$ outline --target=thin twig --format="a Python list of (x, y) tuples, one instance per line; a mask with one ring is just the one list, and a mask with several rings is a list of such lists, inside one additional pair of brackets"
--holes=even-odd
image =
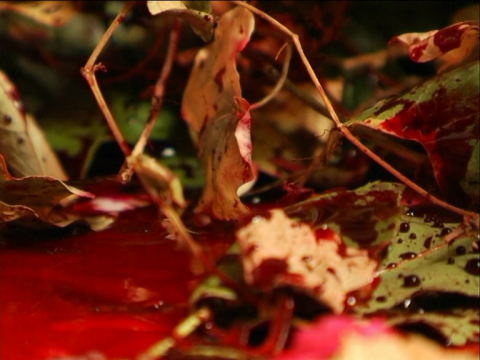
[(279, 92), (283, 87), (287, 77), (292, 54), (292, 48), (290, 44), (286, 44), (286, 54), (282, 69), (282, 72), (280, 78), (275, 86), (271, 92), (261, 100), (255, 103), (250, 106), (250, 110), (258, 109), (266, 104), (274, 98)]
[(104, 70), (105, 68), (101, 63), (95, 64), (99, 55), (111, 37), (116, 28), (122, 23), (126, 15), (136, 2), (128, 1), (124, 6), (102, 37), (85, 65), (80, 71), (88, 83), (95, 98), (110, 128), (115, 139), (125, 156), (130, 156), (130, 148), (117, 125), (115, 120), (100, 90), (95, 74), (96, 71), (100, 69)]
[(340, 120), (333, 107), (304, 52), (299, 39), (298, 35), (294, 33), (282, 24), (264, 12), (242, 1), (233, 0), (232, 3), (246, 8), (272, 24), (289, 36), (290, 36), (309, 75), (325, 103), (331, 117), (339, 131), (361, 151), (409, 187), (433, 203), (458, 214), (475, 218), (479, 218), (479, 214), (456, 207), (432, 195), (427, 191), (410, 180), (390, 165), (361, 143)]
[[(181, 28), (181, 21), (177, 16), (170, 34), (170, 38), (167, 52), (160, 76), (156, 83), (152, 97), (152, 106), (147, 120), (143, 130), (131, 154), (135, 156), (142, 154), (147, 144), (148, 140), (155, 125), (157, 117), (162, 107), (167, 81), (171, 72), (174, 59), (178, 46)], [(127, 168), (121, 177), (128, 182), (133, 174), (133, 169), (130, 167)]]

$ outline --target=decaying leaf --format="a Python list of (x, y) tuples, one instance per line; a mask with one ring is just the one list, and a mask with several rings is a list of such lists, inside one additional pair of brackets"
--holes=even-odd
[(100, 230), (109, 226), (115, 220), (110, 216), (98, 216), (88, 217), (70, 213), (62, 207), (68, 204), (74, 199), (79, 198), (91, 199), (96, 197), (92, 194), (67, 185), (61, 181), (51, 177), (31, 176), (20, 178), (15, 178), (9, 174), (4, 159), (0, 155), (0, 224), (21, 219), (27, 226), (33, 219), (33, 224), (36, 225), (35, 220), (60, 227), (64, 227), (80, 220), (84, 220), (95, 230)]
[(376, 319), (359, 321), (345, 316), (336, 317), (327, 317), (308, 327), (300, 328), (293, 338), (291, 348), (275, 358), (275, 360), (360, 360), (383, 360), (387, 357), (392, 360), (414, 360), (421, 359), (456, 360), (475, 360), (476, 355), (460, 351), (448, 350), (433, 342), (417, 335), (405, 335), (397, 333), (387, 326), (382, 320)]
[(184, 208), (186, 204), (183, 193), (182, 185), (178, 177), (166, 167), (162, 165), (154, 159), (142, 154), (135, 156), (130, 156), (127, 160), (130, 166), (134, 169), (149, 193), (154, 199), (156, 198), (169, 204), (173, 203), (180, 207)]
[(454, 24), (440, 30), (435, 30), (423, 33), (409, 33), (394, 37), (389, 43), (400, 42), (409, 48), (409, 53), (412, 60), (418, 62), (426, 62), (438, 58), (442, 59), (444, 63), (439, 70), (439, 72), (458, 64), (462, 63), (472, 52), (476, 48), (478, 53), (479, 33), (479, 21), (466, 21)]
[(20, 2), (4, 1), (0, 1), (0, 12), (5, 11), (10, 11), (21, 15), (47, 26), (60, 27), (70, 20), (76, 13), (75, 7), (73, 1), (24, 1)]
[(210, 15), (211, 9), (210, 1), (147, 1), (147, 5), (149, 10), (152, 15), (156, 15), (166, 13), (181, 17), (188, 21), (194, 32), (198, 35), (205, 41), (209, 41), (213, 33), (216, 23), (214, 17)]
[(302, 291), (328, 306), (337, 313), (343, 312), (344, 304), (348, 293), (370, 284), (373, 280), (377, 262), (369, 257), (367, 251), (345, 246), (337, 233), (331, 230), (315, 231), (310, 225), (288, 218), (283, 210), (277, 209), (271, 211), (264, 217), (259, 215), (252, 218), (251, 222), (237, 231), (236, 236), (241, 248), (245, 280), (250, 285), (262, 287), (267, 291), (277, 287), (290, 286)]
[(402, 184), (383, 182), (373, 182), (355, 190), (337, 189), (320, 194), (285, 209), (288, 215), (296, 217), (311, 224), (318, 229), (331, 229), (338, 233), (347, 244), (366, 248), (376, 246), (383, 246), (393, 239), (399, 228), (402, 214), (405, 212), (400, 204), (402, 194), (405, 188)]
[(40, 176), (50, 176), (62, 180), (66, 179), (66, 175), (61, 166), (55, 154), (48, 143), (44, 135), (34, 119), (26, 113), (21, 103), (17, 90), (4, 73), (0, 71), (0, 154), (3, 155), (14, 175), (19, 176), (39, 175)]
[(419, 143), (425, 148), (433, 169), (436, 180), (448, 199), (456, 200), (464, 194), (461, 185), (470, 175), (469, 161), (474, 154), (474, 149), (479, 140), (479, 101), (480, 91), (479, 60), (436, 77), (412, 89), (404, 95), (383, 100), (370, 109), (345, 123), (354, 131), (356, 126), (360, 126), (391, 135), (402, 139), (415, 141)]
[(247, 44), (254, 27), (254, 17), (249, 11), (239, 7), (225, 13), (219, 21), (214, 42), (198, 52), (184, 95), (182, 106), (182, 117), (189, 123), (192, 134), (198, 142), (199, 152), (206, 174), (206, 183), (204, 192), (196, 211), (210, 214), (219, 219), (237, 219), (248, 213), (248, 210), (241, 202), (236, 192), (240, 186), (253, 179), (251, 159), (250, 118), (248, 102), (242, 98), (239, 77), (236, 68), (236, 56)]

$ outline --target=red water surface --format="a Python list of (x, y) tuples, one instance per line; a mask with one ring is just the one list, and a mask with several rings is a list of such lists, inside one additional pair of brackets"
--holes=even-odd
[(147, 349), (150, 345), (168, 335), (173, 327), (188, 311), (187, 301), (190, 292), (198, 280), (190, 271), (188, 254), (177, 249), (172, 241), (165, 239), (166, 234), (157, 220), (155, 209), (149, 208), (124, 213), (111, 229), (96, 233), (86, 230), (79, 231), (64, 230), (59, 233), (33, 231), (20, 234), (13, 232), (0, 250), (0, 359), (5, 360), (46, 359), (70, 355), (79, 355), (98, 350), (109, 358), (116, 357), (131, 358)]

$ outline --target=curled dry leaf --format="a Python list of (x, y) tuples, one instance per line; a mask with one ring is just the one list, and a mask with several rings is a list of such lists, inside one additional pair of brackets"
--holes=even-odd
[(57, 27), (61, 27), (77, 14), (74, 3), (73, 1), (24, 1), (20, 2), (4, 1), (0, 1), (0, 12), (9, 11), (20, 14), (25, 17), (47, 26)]
[(147, 1), (147, 6), (151, 14), (154, 15), (165, 13), (176, 15), (187, 20), (194, 31), (199, 36), (205, 41), (209, 41), (213, 33), (216, 23), (214, 17), (209, 14), (211, 11), (211, 6), (210, 1)]
[(184, 198), (182, 185), (180, 180), (174, 173), (154, 159), (144, 154), (138, 155), (127, 157), (127, 162), (136, 172), (149, 194), (155, 199), (166, 202), (169, 204), (173, 203), (182, 208), (186, 207), (186, 202)]
[(239, 75), (236, 69), (236, 56), (247, 44), (254, 27), (254, 17), (247, 9), (235, 8), (222, 16), (219, 21), (214, 42), (198, 52), (184, 95), (182, 106), (182, 116), (189, 123), (192, 135), (198, 142), (199, 152), (206, 175), (205, 189), (196, 211), (210, 214), (217, 218), (226, 220), (237, 219), (248, 213), (248, 209), (241, 202), (237, 194), (238, 188), (253, 179), (251, 156), (250, 121), (249, 104), (241, 95)]
[(254, 216), (251, 222), (237, 231), (236, 236), (241, 248), (243, 266), (245, 279), (248, 284), (261, 287), (267, 291), (277, 287), (290, 286), (302, 291), (328, 306), (337, 313), (341, 313), (344, 309), (344, 303), (348, 293), (359, 289), (371, 283), (378, 263), (369, 257), (367, 251), (345, 246), (338, 234), (330, 230), (321, 230), (314, 231), (310, 225), (288, 218), (283, 210), (277, 209), (272, 211), (266, 216)]
[(33, 118), (26, 113), (20, 101), (19, 95), (15, 87), (4, 73), (0, 71), (0, 152), (4, 157), (14, 175), (19, 176), (38, 175), (51, 176), (61, 180), (65, 180), (67, 176), (63, 170), (55, 154), (48, 143), (43, 133)]
[(61, 181), (51, 177), (31, 176), (20, 178), (15, 178), (9, 174), (4, 159), (0, 155), (0, 224), (21, 219), (24, 226), (34, 225), (38, 225), (38, 219), (42, 222), (60, 227), (65, 227), (79, 220), (85, 220), (93, 230), (101, 230), (109, 226), (115, 220), (110, 216), (83, 216), (71, 213), (64, 210), (63, 206), (69, 204), (76, 199), (81, 198), (91, 199), (96, 197), (92, 194), (67, 185)]
[(454, 24), (440, 30), (435, 30), (423, 33), (408, 33), (394, 37), (389, 43), (400, 42), (409, 48), (410, 57), (413, 61), (420, 62), (426, 62), (438, 58), (442, 59), (444, 63), (438, 71), (441, 72), (448, 68), (461, 63), (468, 58), (475, 48), (478, 53), (479, 33), (479, 21), (466, 21)]

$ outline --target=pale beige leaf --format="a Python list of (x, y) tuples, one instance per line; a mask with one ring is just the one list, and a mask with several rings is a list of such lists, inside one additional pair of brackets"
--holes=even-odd
[(196, 210), (220, 219), (233, 220), (248, 214), (248, 210), (241, 202), (237, 194), (238, 188), (254, 178), (251, 161), (250, 118), (248, 102), (242, 98), (239, 77), (236, 67), (236, 56), (247, 44), (254, 27), (254, 17), (247, 9), (235, 8), (223, 15), (219, 21), (215, 36), (215, 41), (198, 52), (184, 95), (182, 106), (182, 117), (189, 123), (192, 135), (198, 143), (199, 152), (206, 174), (206, 183), (203, 195)]
[(349, 292), (357, 290), (373, 282), (377, 262), (369, 258), (367, 251), (345, 246), (338, 234), (330, 230), (316, 233), (310, 225), (288, 218), (282, 209), (271, 210), (266, 216), (254, 216), (251, 222), (237, 231), (236, 237), (241, 249), (245, 280), (248, 284), (260, 287), (267, 291), (274, 288), (288, 285), (306, 293), (329, 307), (336, 313), (341, 313), (344, 309), (345, 301)]
[(22, 177), (31, 175), (50, 176), (64, 181), (67, 177), (60, 164), (56, 156), (34, 118), (26, 114), (17, 91), (6, 75), (0, 71), (0, 153), (4, 156), (9, 167), (12, 171), (14, 175)]

